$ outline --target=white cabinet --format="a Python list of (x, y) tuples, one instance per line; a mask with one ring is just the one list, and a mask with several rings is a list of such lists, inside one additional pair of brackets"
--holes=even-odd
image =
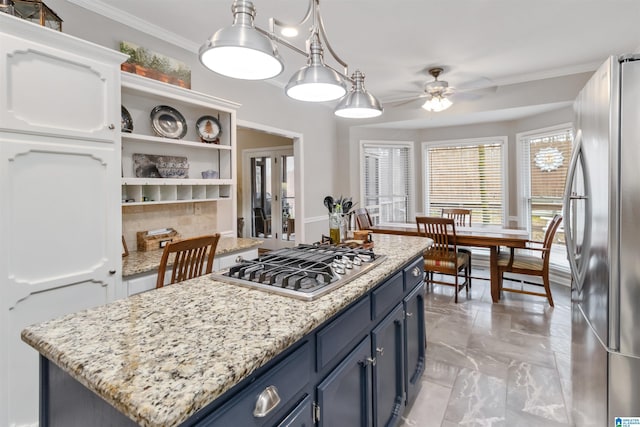
[[(128, 73), (122, 73), (122, 104), (130, 114), (133, 122), (133, 133), (122, 133), (122, 205), (156, 204), (208, 201), (231, 201), (235, 199), (235, 175), (234, 170), (236, 162), (235, 143), (236, 135), (235, 130), (236, 122), (235, 111), (240, 105), (228, 101)], [(188, 177), (180, 178), (166, 178), (136, 176), (145, 174), (136, 173), (136, 166), (133, 159), (135, 154), (158, 156), (186, 157), (189, 166)], [(183, 138), (175, 139), (159, 136), (152, 130), (151, 111), (158, 106), (167, 106), (179, 112), (185, 119), (187, 131)], [(212, 116), (219, 121), (222, 129), (218, 144), (201, 142), (196, 130), (196, 122), (202, 116)], [(204, 179), (201, 172), (210, 170), (217, 172), (218, 177), (214, 179)]]
[(31, 324), (111, 301), (118, 297), (121, 261), (121, 215), (119, 187), (120, 165), (120, 139), (118, 122), (120, 98), (120, 64), (125, 58), (122, 54), (28, 22), (0, 13), (0, 135), (0, 192), (3, 198), (0, 208), (0, 382), (0, 425), (36, 425), (38, 420), (38, 353), (20, 340), (20, 330)]

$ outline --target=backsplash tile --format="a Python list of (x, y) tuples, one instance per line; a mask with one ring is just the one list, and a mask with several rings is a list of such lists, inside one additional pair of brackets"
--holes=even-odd
[(122, 206), (122, 223), (123, 233), (129, 251), (136, 250), (136, 232), (164, 228), (174, 228), (184, 238), (213, 233), (217, 232), (215, 228), (217, 223), (217, 202), (196, 202), (190, 203), (158, 204), (126, 206)]

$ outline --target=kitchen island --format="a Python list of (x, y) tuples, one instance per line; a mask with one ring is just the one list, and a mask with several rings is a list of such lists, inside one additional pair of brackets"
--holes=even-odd
[[(379, 266), (337, 289), (313, 301), (302, 301), (283, 296), (214, 281), (206, 276), (137, 295), (102, 306), (76, 313), (26, 328), (22, 333), (22, 339), (42, 354), (42, 385), (41, 426), (49, 425), (49, 413), (63, 413), (69, 421), (77, 410), (78, 425), (100, 425), (86, 418), (92, 408), (79, 402), (59, 401), (56, 385), (62, 373), (62, 383), (68, 383), (67, 376), (107, 402), (134, 425), (159, 426), (193, 425), (201, 418), (216, 411), (234, 413), (225, 406), (257, 378), (268, 377), (267, 367), (288, 364), (316, 372), (305, 376), (331, 377), (328, 372), (341, 367), (349, 349), (331, 349), (329, 344), (340, 341), (340, 336), (333, 333), (337, 330), (355, 328), (358, 336), (348, 342), (358, 344), (362, 333), (354, 319), (363, 319), (363, 323), (376, 321), (398, 310), (384, 304), (388, 296), (400, 292), (399, 307), (412, 289), (420, 300), (422, 294), (421, 253), (432, 241), (419, 237), (374, 235), (375, 254), (388, 256)], [(313, 393), (307, 383), (292, 392), (292, 399), (300, 399)], [(316, 338), (319, 355), (322, 339), (329, 338), (324, 348), (325, 362), (308, 355), (315, 354)], [(349, 322), (334, 329), (335, 316), (345, 313)], [(398, 328), (401, 322), (396, 314), (392, 324)], [(55, 382), (49, 378), (50, 369), (57, 373)], [(424, 336), (418, 343), (424, 355)], [(411, 275), (409, 290), (406, 276)], [(68, 405), (57, 409), (57, 404)]]

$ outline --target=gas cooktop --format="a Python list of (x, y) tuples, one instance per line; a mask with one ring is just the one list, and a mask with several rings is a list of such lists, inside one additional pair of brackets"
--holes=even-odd
[(322, 244), (302, 245), (270, 252), (256, 259), (246, 260), (239, 257), (234, 265), (228, 269), (211, 275), (215, 280), (257, 289), (305, 300), (313, 300), (345, 284), (368, 271), (384, 261), (386, 257), (374, 254), (373, 249), (354, 248)]

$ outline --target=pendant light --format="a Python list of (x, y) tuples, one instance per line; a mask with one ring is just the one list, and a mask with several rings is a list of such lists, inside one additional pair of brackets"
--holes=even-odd
[(344, 97), (340, 101), (334, 110), (334, 114), (340, 117), (349, 118), (373, 118), (381, 115), (384, 110), (376, 98), (365, 90), (364, 85), (364, 74), (357, 70), (352, 76), (353, 84), (352, 90)]
[[(274, 18), (269, 19), (269, 31), (254, 26), (255, 8), (250, 0), (234, 0), (232, 8), (234, 19), (233, 26), (218, 30), (200, 49), (200, 60), (204, 66), (219, 74), (229, 77), (252, 80), (266, 79), (276, 76), (282, 72), (284, 65), (277, 51), (275, 44), (279, 44), (307, 57), (307, 65), (299, 69), (290, 79), (285, 88), (286, 95), (294, 99), (309, 102), (322, 102), (336, 100), (342, 98), (335, 110), (335, 114), (342, 117), (355, 118), (374, 117), (382, 114), (382, 108), (378, 100), (364, 89), (364, 75), (358, 71), (348, 78), (348, 66), (335, 52), (328, 41), (319, 8), (319, 0), (309, 0), (308, 9), (303, 19), (296, 25), (286, 24)], [(311, 20), (310, 34), (305, 51), (276, 35), (275, 27), (297, 29)], [(334, 60), (344, 68), (344, 72), (338, 71), (324, 62), (324, 47), (328, 50)], [(347, 94), (347, 82), (353, 85), (351, 92)]]
[(279, 56), (275, 45), (268, 37), (258, 32), (254, 26), (255, 8), (252, 2), (247, 0), (235, 0), (232, 6), (234, 22), (231, 26), (219, 30), (210, 37), (200, 49), (199, 56), (201, 63), (209, 69), (219, 74), (229, 77), (248, 80), (261, 80), (271, 78), (280, 74), (284, 68), (283, 62)]
[(310, 102), (319, 102), (335, 100), (344, 96), (346, 92), (346, 84), (342, 77), (334, 70), (326, 66), (323, 59), (323, 50), (316, 32), (312, 37), (309, 50), (309, 64), (297, 71), (291, 78), (285, 88), (286, 94), (293, 99)]

